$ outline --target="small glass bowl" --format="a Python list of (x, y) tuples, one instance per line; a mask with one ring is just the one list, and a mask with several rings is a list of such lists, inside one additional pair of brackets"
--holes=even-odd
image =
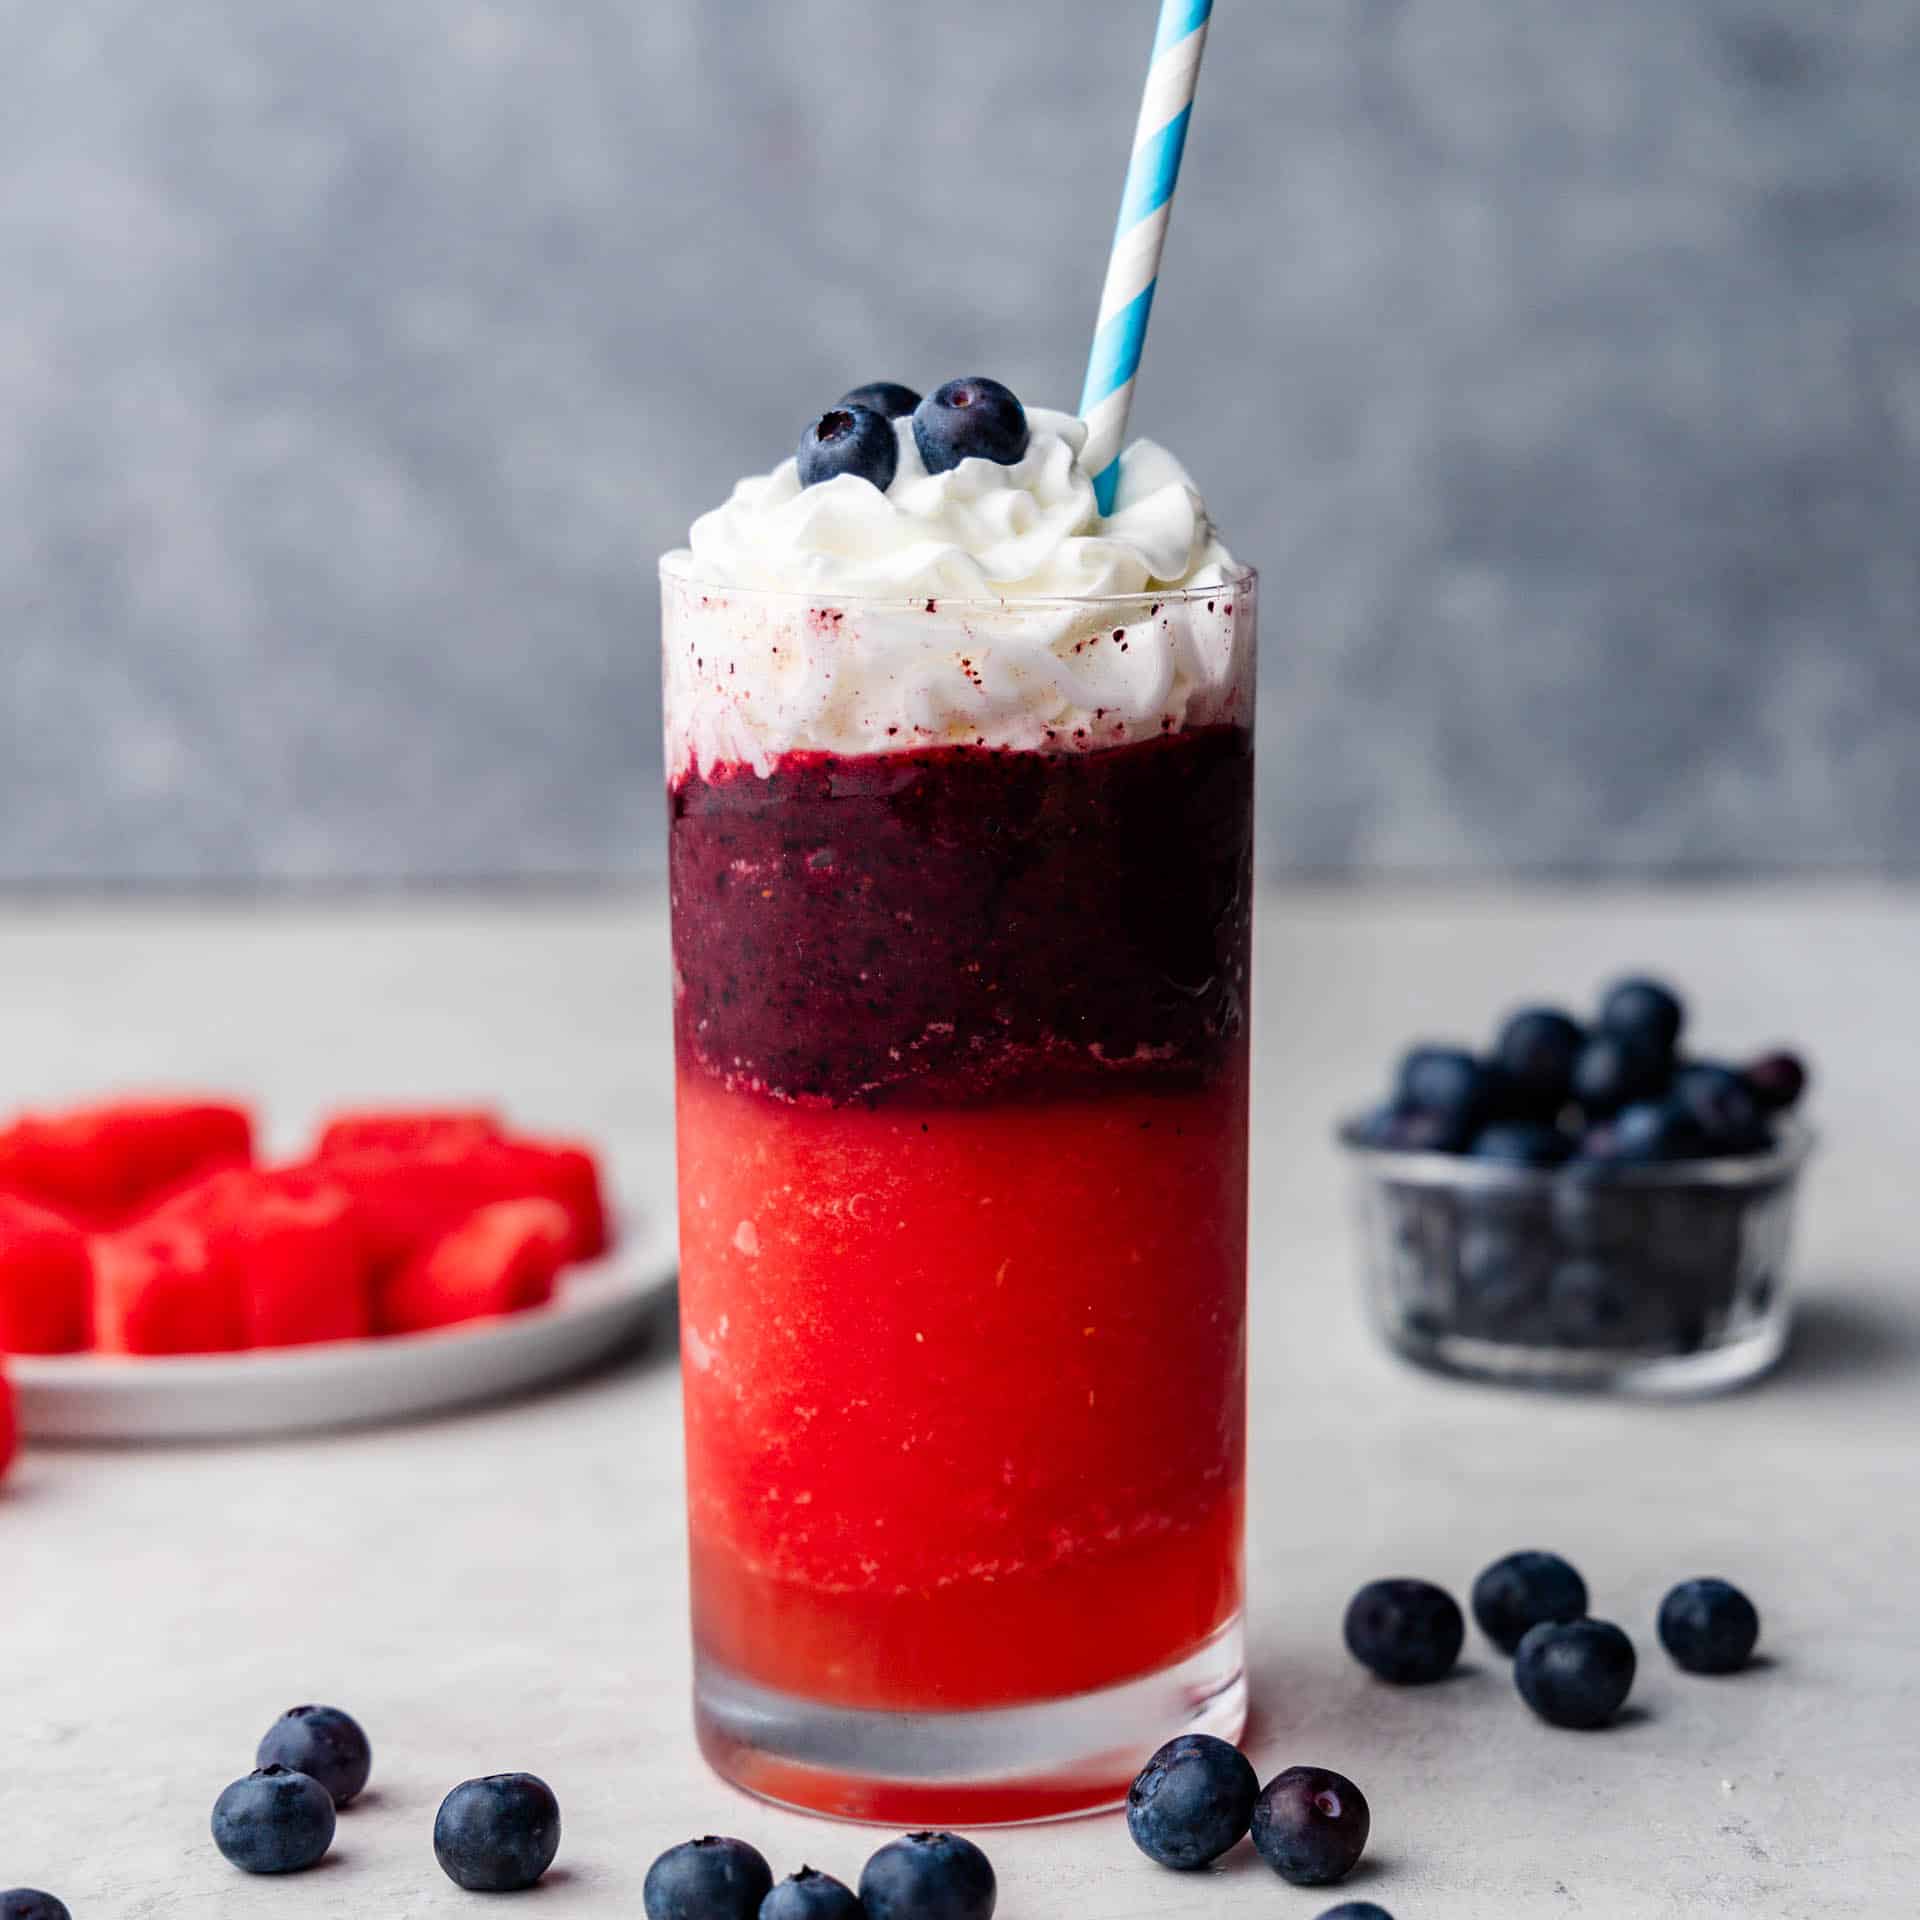
[(1787, 1125), (1766, 1154), (1628, 1168), (1525, 1169), (1438, 1152), (1404, 1152), (1366, 1146), (1354, 1121), (1338, 1134), (1357, 1172), (1365, 1293), (1376, 1328), (1393, 1350), (1438, 1372), (1512, 1384), (1644, 1394), (1709, 1392), (1736, 1386), (1765, 1372), (1785, 1349), (1789, 1322), (1788, 1263), (1799, 1177), (1814, 1143), (1808, 1128)]

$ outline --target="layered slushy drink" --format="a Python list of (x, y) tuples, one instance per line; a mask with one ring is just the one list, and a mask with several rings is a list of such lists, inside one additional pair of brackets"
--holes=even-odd
[(1075, 418), (1001, 403), (981, 381), (984, 437), (882, 404), (824, 414), (796, 461), (743, 482), (662, 565), (675, 992), (682, 1317), (697, 1713), (708, 1756), (739, 1783), (789, 1802), (897, 1822), (1031, 1817), (1115, 1798), (1147, 1751), (1181, 1727), (1239, 1730), (1255, 582), (1228, 557), (1180, 466), (1150, 442), (1132, 447), (1113, 514), (1098, 513)]

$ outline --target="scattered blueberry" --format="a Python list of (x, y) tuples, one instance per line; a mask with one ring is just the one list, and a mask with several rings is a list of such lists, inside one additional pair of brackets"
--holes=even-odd
[(1564, 1164), (1573, 1154), (1576, 1142), (1558, 1128), (1535, 1122), (1501, 1121), (1482, 1128), (1473, 1140), (1469, 1151), (1474, 1158), (1520, 1167), (1551, 1169)]
[(1539, 1117), (1550, 1118), (1570, 1098), (1574, 1065), (1587, 1039), (1583, 1028), (1562, 1010), (1551, 1008), (1526, 1008), (1512, 1015), (1499, 1032), (1493, 1054), (1516, 1101)]
[(1468, 1144), (1471, 1129), (1457, 1117), (1389, 1102), (1367, 1115), (1359, 1125), (1358, 1136), (1363, 1144), (1393, 1151), (1416, 1152), (1458, 1152)]
[(1808, 1076), (1804, 1063), (1791, 1052), (1779, 1051), (1764, 1056), (1748, 1065), (1743, 1076), (1749, 1089), (1763, 1108), (1770, 1112), (1784, 1112), (1797, 1104), (1805, 1090)]
[(1635, 1677), (1636, 1657), (1631, 1640), (1617, 1626), (1600, 1620), (1583, 1619), (1565, 1623), (1543, 1623), (1530, 1629), (1517, 1648), (1514, 1672), (1517, 1689), (1536, 1714), (1554, 1726), (1575, 1729), (1592, 1729), (1607, 1724), (1627, 1698)]
[(55, 1896), (36, 1889), (16, 1888), (0, 1892), (0, 1920), (71, 1920), (69, 1909)]
[(1396, 1684), (1427, 1684), (1444, 1678), (1456, 1664), (1464, 1639), (1464, 1620), (1456, 1601), (1440, 1587), (1420, 1579), (1398, 1578), (1373, 1581), (1358, 1591), (1348, 1606), (1344, 1622), (1345, 1643), (1355, 1658), (1381, 1678)]
[(889, 420), (913, 414), (921, 402), (921, 394), (899, 382), (875, 381), (855, 388), (843, 395), (837, 403), (838, 407), (862, 407)]
[(276, 1764), (315, 1778), (328, 1790), (336, 1808), (345, 1808), (365, 1787), (371, 1771), (371, 1749), (366, 1735), (354, 1718), (337, 1708), (305, 1704), (291, 1708), (272, 1725), (260, 1741), (255, 1757), (258, 1767)]
[(1711, 1152), (1734, 1155), (1763, 1151), (1772, 1142), (1759, 1103), (1744, 1077), (1725, 1065), (1697, 1061), (1682, 1068), (1674, 1077), (1670, 1097), (1681, 1104), (1698, 1122)]
[(913, 414), (913, 433), (924, 465), (930, 475), (948, 471), (967, 458), (980, 457), (1001, 465), (1015, 465), (1027, 451), (1030, 436), (1026, 414), (1018, 399), (1003, 384), (980, 376), (949, 381), (919, 403)]
[(1392, 1920), (1392, 1916), (1375, 1903), (1364, 1901), (1343, 1902), (1319, 1915), (1319, 1920)]
[(449, 1878), (466, 1890), (483, 1892), (518, 1891), (535, 1886), (555, 1858), (561, 1837), (560, 1809), (551, 1788), (534, 1774), (519, 1772), (482, 1777), (457, 1785), (444, 1799), (434, 1822), (433, 1841), (436, 1858)]
[(1668, 1056), (1637, 1037), (1604, 1031), (1588, 1039), (1574, 1066), (1572, 1095), (1589, 1116), (1605, 1118), (1634, 1103), (1656, 1097), (1665, 1091), (1671, 1066)]
[(1606, 1031), (1641, 1042), (1658, 1055), (1672, 1055), (1684, 1023), (1684, 1007), (1678, 996), (1665, 984), (1649, 978), (1630, 978), (1613, 985), (1602, 999), (1598, 1025)]
[(1484, 1634), (1506, 1654), (1512, 1655), (1527, 1632), (1537, 1624), (1570, 1622), (1587, 1613), (1588, 1593), (1580, 1574), (1565, 1560), (1552, 1552), (1524, 1550), (1506, 1556), (1485, 1569), (1475, 1581), (1471, 1594), (1472, 1614)]
[(336, 1824), (334, 1802), (324, 1786), (311, 1777), (279, 1765), (268, 1765), (230, 1784), (220, 1795), (212, 1812), (211, 1831), (216, 1846), (230, 1863), (252, 1874), (280, 1874), (308, 1869), (324, 1856), (333, 1838)]
[(896, 475), (899, 443), (889, 419), (864, 407), (842, 405), (822, 413), (803, 431), (797, 452), (798, 475), (803, 487), (810, 487), (846, 473), (865, 479), (884, 492)]
[(1479, 1060), (1464, 1050), (1428, 1045), (1412, 1048), (1401, 1060), (1396, 1083), (1397, 1102), (1407, 1108), (1452, 1118), (1469, 1132), (1487, 1110), (1492, 1090), (1489, 1075)]
[(755, 1920), (773, 1885), (772, 1871), (763, 1856), (749, 1844), (738, 1839), (710, 1835), (679, 1844), (658, 1856), (649, 1868), (643, 1887), (643, 1908), (648, 1920)]
[(803, 1864), (797, 1873), (774, 1886), (759, 1906), (758, 1920), (862, 1920), (863, 1909), (855, 1894), (840, 1881)]
[(916, 1832), (883, 1846), (869, 1859), (860, 1877), (859, 1898), (868, 1920), (990, 1920), (996, 1901), (996, 1878), (986, 1855), (965, 1837), (943, 1832)]
[(1370, 1813), (1365, 1797), (1353, 1782), (1331, 1770), (1300, 1766), (1287, 1769), (1267, 1784), (1256, 1803), (1251, 1829), (1255, 1847), (1273, 1870), (1291, 1883), (1304, 1886), (1329, 1884), (1344, 1878), (1360, 1860), (1370, 1829)]
[(1687, 1672), (1720, 1676), (1737, 1671), (1749, 1662), (1761, 1628), (1756, 1609), (1743, 1592), (1721, 1578), (1699, 1578), (1680, 1583), (1665, 1597), (1658, 1615), (1658, 1634), (1669, 1655)]
[(1251, 1765), (1235, 1746), (1211, 1735), (1189, 1734), (1164, 1744), (1133, 1781), (1127, 1800), (1127, 1828), (1140, 1849), (1159, 1864), (1182, 1871), (1204, 1866), (1236, 1845), (1248, 1832), (1260, 1785)]

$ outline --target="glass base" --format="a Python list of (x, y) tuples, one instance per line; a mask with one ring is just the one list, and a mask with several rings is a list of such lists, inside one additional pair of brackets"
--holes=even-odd
[(1786, 1347), (1790, 1318), (1783, 1306), (1765, 1316), (1741, 1334), (1684, 1354), (1525, 1346), (1449, 1332), (1422, 1332), (1401, 1324), (1384, 1329), (1391, 1345), (1404, 1357), (1431, 1370), (1463, 1378), (1515, 1385), (1657, 1397), (1688, 1397), (1730, 1390), (1760, 1377), (1774, 1366)]
[(967, 1827), (1044, 1820), (1120, 1805), (1134, 1776), (1155, 1749), (1179, 1733), (1202, 1732), (1237, 1741), (1248, 1714), (1241, 1619), (1237, 1614), (1198, 1649), (1172, 1666), (1112, 1688), (1029, 1705), (976, 1711), (897, 1712), (830, 1706), (758, 1687), (701, 1656), (696, 1661), (694, 1700), (698, 1740), (709, 1763), (727, 1780), (769, 1801), (846, 1820), (906, 1827)]

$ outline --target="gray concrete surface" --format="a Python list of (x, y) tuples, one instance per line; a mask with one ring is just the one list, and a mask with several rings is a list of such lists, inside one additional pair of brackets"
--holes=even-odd
[[(657, 865), (654, 554), (854, 378), (995, 371), (1033, 399), (1074, 403), (1149, 29), (1153, 0), (905, 0), (420, 0), (389, 7), (318, 0), (78, 0), (1, 6), (0, 632), (0, 881), (598, 875)], [(1357, 872), (1913, 866), (1920, 826), (1920, 160), (1920, 0), (1696, 0), (1522, 9), (1495, 0), (1222, 0), (1137, 422), (1184, 453), (1241, 552), (1267, 570), (1265, 857), (1274, 868)]]
[[(1920, 1336), (1910, 1184), (1920, 1136), (1910, 1083), (1920, 906), (1857, 888), (1702, 897), (1270, 894), (1259, 941), (1250, 1609), (1258, 1764), (1332, 1764), (1360, 1781), (1375, 1810), (1371, 1864), (1349, 1887), (1406, 1920), (1901, 1920), (1920, 1872), (1920, 1654), (1912, 1635)], [(419, 1917), (470, 1911), (431, 1861), (430, 1818), (446, 1787), (477, 1772), (530, 1766), (557, 1787), (567, 1836), (539, 1914), (633, 1916), (644, 1866), (664, 1844), (710, 1829), (747, 1834), (782, 1864), (856, 1870), (873, 1836), (764, 1809), (719, 1787), (696, 1758), (687, 1721), (677, 1384), (668, 1353), (615, 1376), (510, 1408), (384, 1432), (243, 1447), (28, 1453), (0, 1495), (0, 1671), (6, 1702), (0, 1876), (61, 1892), (79, 1920)], [(1797, 1035), (1814, 1051), (1825, 1152), (1811, 1174), (1800, 1335), (1781, 1372), (1745, 1396), (1673, 1408), (1546, 1400), (1445, 1383), (1400, 1369), (1359, 1326), (1330, 1115), (1365, 1095), (1411, 1030), (1476, 1032), (1520, 981), (1578, 989), (1614, 968), (1653, 957), (1696, 987), (1707, 1046)], [(656, 912), (469, 905), (435, 910), (0, 913), (0, 1059), (8, 1101), (130, 1081), (205, 1080), (257, 1090), (286, 1129), (346, 1095), (496, 1093), (532, 1118), (601, 1132), (636, 1203), (662, 1203), (669, 1182), (665, 940)], [(1636, 1715), (1605, 1734), (1557, 1734), (1529, 1718), (1485, 1648), (1446, 1686), (1402, 1693), (1369, 1682), (1338, 1646), (1341, 1608), (1363, 1578), (1415, 1571), (1462, 1589), (1485, 1561), (1524, 1543), (1566, 1551), (1641, 1648)], [(319, 1696), (362, 1714), (376, 1746), (375, 1787), (318, 1873), (266, 1887), (226, 1869), (205, 1836), (210, 1802), (281, 1707)], [(1005, 1920), (1317, 1916), (1331, 1899), (1283, 1887), (1243, 1853), (1217, 1874), (1166, 1876), (1106, 1818), (992, 1835)], [(1764, 1613), (1766, 1667), (1726, 1682), (1684, 1679), (1653, 1642), (1652, 1611), (1671, 1580), (1713, 1570), (1747, 1585)]]

